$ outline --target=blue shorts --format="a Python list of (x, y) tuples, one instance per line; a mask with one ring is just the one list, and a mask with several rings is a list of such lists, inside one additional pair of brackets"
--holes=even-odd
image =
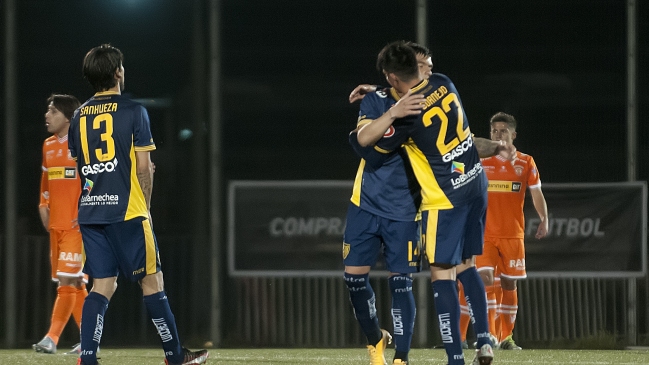
[(431, 210), (422, 212), (422, 220), (425, 252), (430, 264), (438, 264), (457, 265), (473, 256), (482, 254), (484, 238), (484, 230), (486, 217), (487, 195), (477, 198), (466, 204), (447, 210)]
[(85, 257), (83, 272), (94, 278), (102, 278), (115, 277), (120, 272), (132, 281), (140, 280), (146, 275), (154, 274), (161, 270), (157, 244), (152, 228), (148, 219), (141, 217), (122, 222), (110, 224), (80, 224), (80, 230), (82, 235)]
[(347, 211), (346, 226), (343, 239), (343, 261), (345, 266), (374, 266), (382, 247), (387, 269), (391, 272), (398, 273), (411, 273), (420, 271), (420, 251), (421, 233), (419, 221), (397, 221), (381, 217), (361, 209), (351, 202)]

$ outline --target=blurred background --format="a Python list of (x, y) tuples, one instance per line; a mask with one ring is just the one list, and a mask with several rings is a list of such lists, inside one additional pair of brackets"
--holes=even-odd
[[(535, 157), (543, 183), (619, 182), (648, 179), (649, 171), (649, 84), (649, 3), (641, 1), (597, 0), (462, 2), (447, 0), (331, 0), (327, 1), (179, 0), (3, 0), (2, 4), (0, 78), (0, 122), (7, 137), (1, 139), (5, 158), (0, 159), (2, 219), (0, 347), (26, 347), (40, 339), (47, 329), (56, 286), (49, 282), (48, 241), (37, 212), (42, 142), (48, 135), (44, 125), (47, 97), (52, 93), (73, 94), (82, 102), (94, 94), (81, 75), (81, 61), (89, 49), (106, 42), (121, 49), (125, 56), (126, 94), (148, 106), (156, 149), (151, 155), (156, 167), (152, 209), (170, 301), (178, 320), (182, 339), (194, 347), (211, 340), (218, 346), (363, 346), (342, 281), (338, 278), (231, 277), (227, 272), (228, 183), (237, 180), (353, 180), (359, 162), (347, 142), (347, 134), (355, 125), (359, 104), (349, 105), (348, 95), (358, 83), (386, 84), (375, 67), (376, 53), (391, 40), (423, 40), (433, 53), (434, 71), (448, 75), (459, 89), (473, 134), (488, 138), (490, 116), (501, 110), (514, 115), (519, 122), (517, 148)], [(540, 334), (536, 322), (520, 321), (520, 343), (584, 337), (605, 333), (626, 341), (629, 322), (615, 310), (626, 307), (625, 300), (634, 290), (640, 307), (634, 342), (647, 343), (647, 277), (634, 282), (550, 282), (560, 291), (582, 285), (586, 297), (603, 287), (614, 299), (593, 295), (593, 301), (612, 301), (592, 329)], [(108, 311), (102, 346), (154, 346), (159, 342), (142, 306), (138, 286), (122, 281)], [(628, 35), (636, 40), (634, 87), (628, 91)], [(426, 347), (438, 341), (432, 328), (427, 339), (418, 331), (415, 343)], [(61, 343), (76, 343), (75, 329), (69, 324)], [(386, 288), (377, 283), (379, 300), (390, 303)], [(634, 27), (628, 28), (628, 13), (634, 14)], [(422, 14), (426, 20), (423, 36), (419, 29)], [(628, 103), (630, 92), (636, 98), (630, 110)], [(628, 146), (635, 145), (630, 165)], [(636, 121), (628, 134), (628, 118)]]

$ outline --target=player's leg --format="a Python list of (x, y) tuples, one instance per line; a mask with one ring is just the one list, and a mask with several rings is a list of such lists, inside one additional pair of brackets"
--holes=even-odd
[(470, 323), (472, 318), (468, 305), (466, 301), (464, 290), (462, 285), (459, 281), (457, 282), (458, 288), (458, 293), (461, 313), (460, 314), (460, 328), (462, 344), (462, 349), (468, 349), (468, 345), (467, 338), (468, 327)]
[(494, 281), (493, 290), (496, 303), (495, 306), (496, 313), (494, 319), (495, 329), (492, 333), (495, 335), (499, 342), (502, 341), (503, 338), (501, 334), (501, 323), (502, 317), (501, 313), (502, 293), (500, 273), (497, 267), (494, 273)]
[(346, 219), (346, 226), (343, 238), (343, 262), (345, 266), (344, 279), (349, 292), (349, 298), (353, 308), (355, 316), (368, 341), (368, 351), (373, 364), (384, 364), (384, 359), (383, 351), (390, 339), (380, 327), (376, 309), (376, 298), (369, 279), (370, 268), (375, 264), (381, 247), (381, 240), (378, 234), (378, 217), (363, 210), (350, 203)]
[[(58, 340), (58, 336), (60, 332), (56, 335), (56, 340), (49, 335), (50, 332), (55, 332), (57, 327), (55, 315), (54, 316), (54, 309), (51, 317), (50, 328), (48, 332), (39, 342), (32, 345), (32, 347), (36, 352), (52, 354), (56, 353), (56, 347)], [(50, 243), (50, 257), (51, 277), (53, 282), (58, 282), (58, 277), (57, 273), (58, 269), (59, 247), (60, 231), (51, 230), (49, 235)], [(56, 301), (59, 301), (58, 288), (57, 287), (57, 297), (55, 300), (54, 308), (56, 308)], [(54, 331), (53, 331), (52, 327), (54, 327)]]
[(517, 280), (526, 278), (525, 255), (523, 239), (503, 239), (500, 243), (502, 255), (501, 272), (502, 301), (501, 306), (501, 334), (502, 338), (501, 345), (501, 349), (513, 349), (518, 350), (522, 349), (513, 341), (513, 331), (516, 319), (518, 309)]
[(81, 346), (80, 363), (86, 365), (95, 365), (97, 361), (97, 352), (103, 331), (105, 313), (107, 309), (109, 302), (117, 287), (118, 262), (106, 237), (104, 225), (83, 225), (79, 226), (83, 239), (84, 251), (86, 255), (83, 271), (93, 278), (93, 287), (85, 299), (82, 311), (81, 334)]
[(462, 238), (461, 230), (456, 228), (457, 224), (463, 225), (462, 219), (456, 219), (457, 209), (449, 210), (431, 210), (422, 212), (422, 221), (425, 240), (424, 241), (425, 252), (430, 264), (431, 276), (431, 286), (442, 340), (448, 359), (448, 365), (464, 365), (464, 361), (459, 324), (460, 308), (456, 280), (456, 271), (455, 266), (461, 262), (460, 242)]
[(484, 229), (486, 217), (486, 209), (487, 203), (485, 194), (482, 199), (476, 199), (466, 205), (466, 218), (463, 228), (462, 263), (457, 266), (457, 278), (463, 285), (469, 310), (473, 318), (472, 322), (477, 341), (476, 346), (476, 356), (472, 363), (481, 364), (490, 364), (493, 359), (493, 344), (489, 330), (488, 312), (485, 286), (475, 266), (475, 256), (483, 253)]
[(164, 287), (164, 282), (159, 259), (157, 243), (149, 220), (141, 217), (106, 226), (106, 234), (119, 258), (119, 268), (123, 275), (132, 281), (138, 281), (143, 291), (143, 300), (148, 313), (157, 330), (165, 356), (165, 364), (204, 364), (210, 354), (205, 350), (193, 352), (182, 347), (179, 337), (175, 317), (170, 307)]
[(483, 253), (475, 258), (476, 267), (484, 285), (487, 299), (488, 318), (489, 330), (493, 337), (494, 343), (493, 345), (497, 345), (499, 330), (495, 322), (498, 311), (498, 306), (496, 300), (494, 286), (494, 271), (500, 261), (500, 255), (498, 247), (495, 240), (490, 238), (485, 238), (484, 240)]
[(415, 299), (412, 290), (412, 273), (420, 271), (420, 261), (421, 231), (420, 222), (405, 222), (382, 219), (381, 228), (381, 235), (384, 241), (384, 253), (387, 268), (390, 272), (389, 285), (392, 296), (392, 306), (391, 311), (393, 322), (393, 335), (395, 346), (395, 353), (393, 359), (393, 364), (408, 364), (416, 313)]

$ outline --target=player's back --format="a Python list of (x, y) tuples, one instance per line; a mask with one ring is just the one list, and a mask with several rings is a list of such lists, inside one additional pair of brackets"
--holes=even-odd
[(414, 93), (422, 93), (425, 97), (425, 106), (421, 114), (415, 118), (410, 132), (411, 140), (405, 146), (422, 189), (422, 210), (433, 209), (448, 209), (465, 203), (472, 199), (485, 193), (486, 181), (480, 161), (459, 94), (451, 80), (443, 74), (435, 74), (412, 89)]
[[(410, 163), (404, 153), (392, 153), (379, 168), (372, 168), (366, 164), (365, 160), (361, 160), (354, 184), (351, 201), (360, 208), (382, 217), (399, 221), (415, 221), (421, 201), (420, 188), (413, 174)], [(367, 94), (361, 103), (358, 122), (359, 127), (378, 118), (393, 106), (395, 101), (390, 95), (388, 89), (382, 89)], [(383, 138), (390, 138), (394, 133), (394, 127), (390, 127), (386, 132)], [(360, 155), (364, 155), (358, 149), (363, 147), (351, 143)], [(365, 147), (371, 149), (375, 147)]]
[(142, 105), (117, 93), (106, 92), (98, 93), (76, 110), (71, 121), (69, 136), (70, 149), (73, 157), (77, 159), (78, 170), (81, 175), (83, 190), (79, 205), (79, 222), (85, 224), (114, 223), (148, 215), (145, 199), (136, 174), (136, 151), (150, 151), (155, 149), (150, 130), (148, 114)]

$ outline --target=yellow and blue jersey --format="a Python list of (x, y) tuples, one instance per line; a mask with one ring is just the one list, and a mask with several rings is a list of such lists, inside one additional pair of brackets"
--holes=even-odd
[[(374, 147), (377, 152), (389, 153), (403, 146), (407, 154), (422, 191), (422, 210), (450, 209), (486, 194), (487, 180), (477, 152), (459, 94), (451, 80), (443, 74), (433, 74), (428, 80), (424, 80), (412, 89), (413, 93), (423, 94), (425, 98), (425, 107), (419, 115), (398, 120), (393, 123), (394, 132), (381, 138)], [(401, 97), (391, 88), (391, 97), (398, 101)]]
[[(355, 151), (362, 157), (356, 176), (351, 199), (352, 203), (362, 209), (378, 216), (397, 221), (415, 221), (421, 200), (420, 190), (409, 162), (403, 150), (396, 148), (378, 167), (371, 167), (364, 158), (371, 158), (374, 147), (361, 147), (356, 138), (356, 133), (351, 133), (350, 142)], [(359, 127), (383, 115), (395, 102), (388, 89), (381, 89), (366, 95), (361, 102), (358, 121)], [(386, 133), (387, 136), (395, 131), (392, 126)]]
[(151, 151), (156, 148), (151, 134), (149, 116), (144, 106), (115, 92), (101, 92), (96, 94), (76, 110), (70, 122), (68, 139), (71, 156), (76, 160), (81, 179), (82, 192), (79, 201), (79, 224), (108, 224), (120, 222), (139, 217), (149, 217), (145, 198), (136, 175), (136, 151)]

